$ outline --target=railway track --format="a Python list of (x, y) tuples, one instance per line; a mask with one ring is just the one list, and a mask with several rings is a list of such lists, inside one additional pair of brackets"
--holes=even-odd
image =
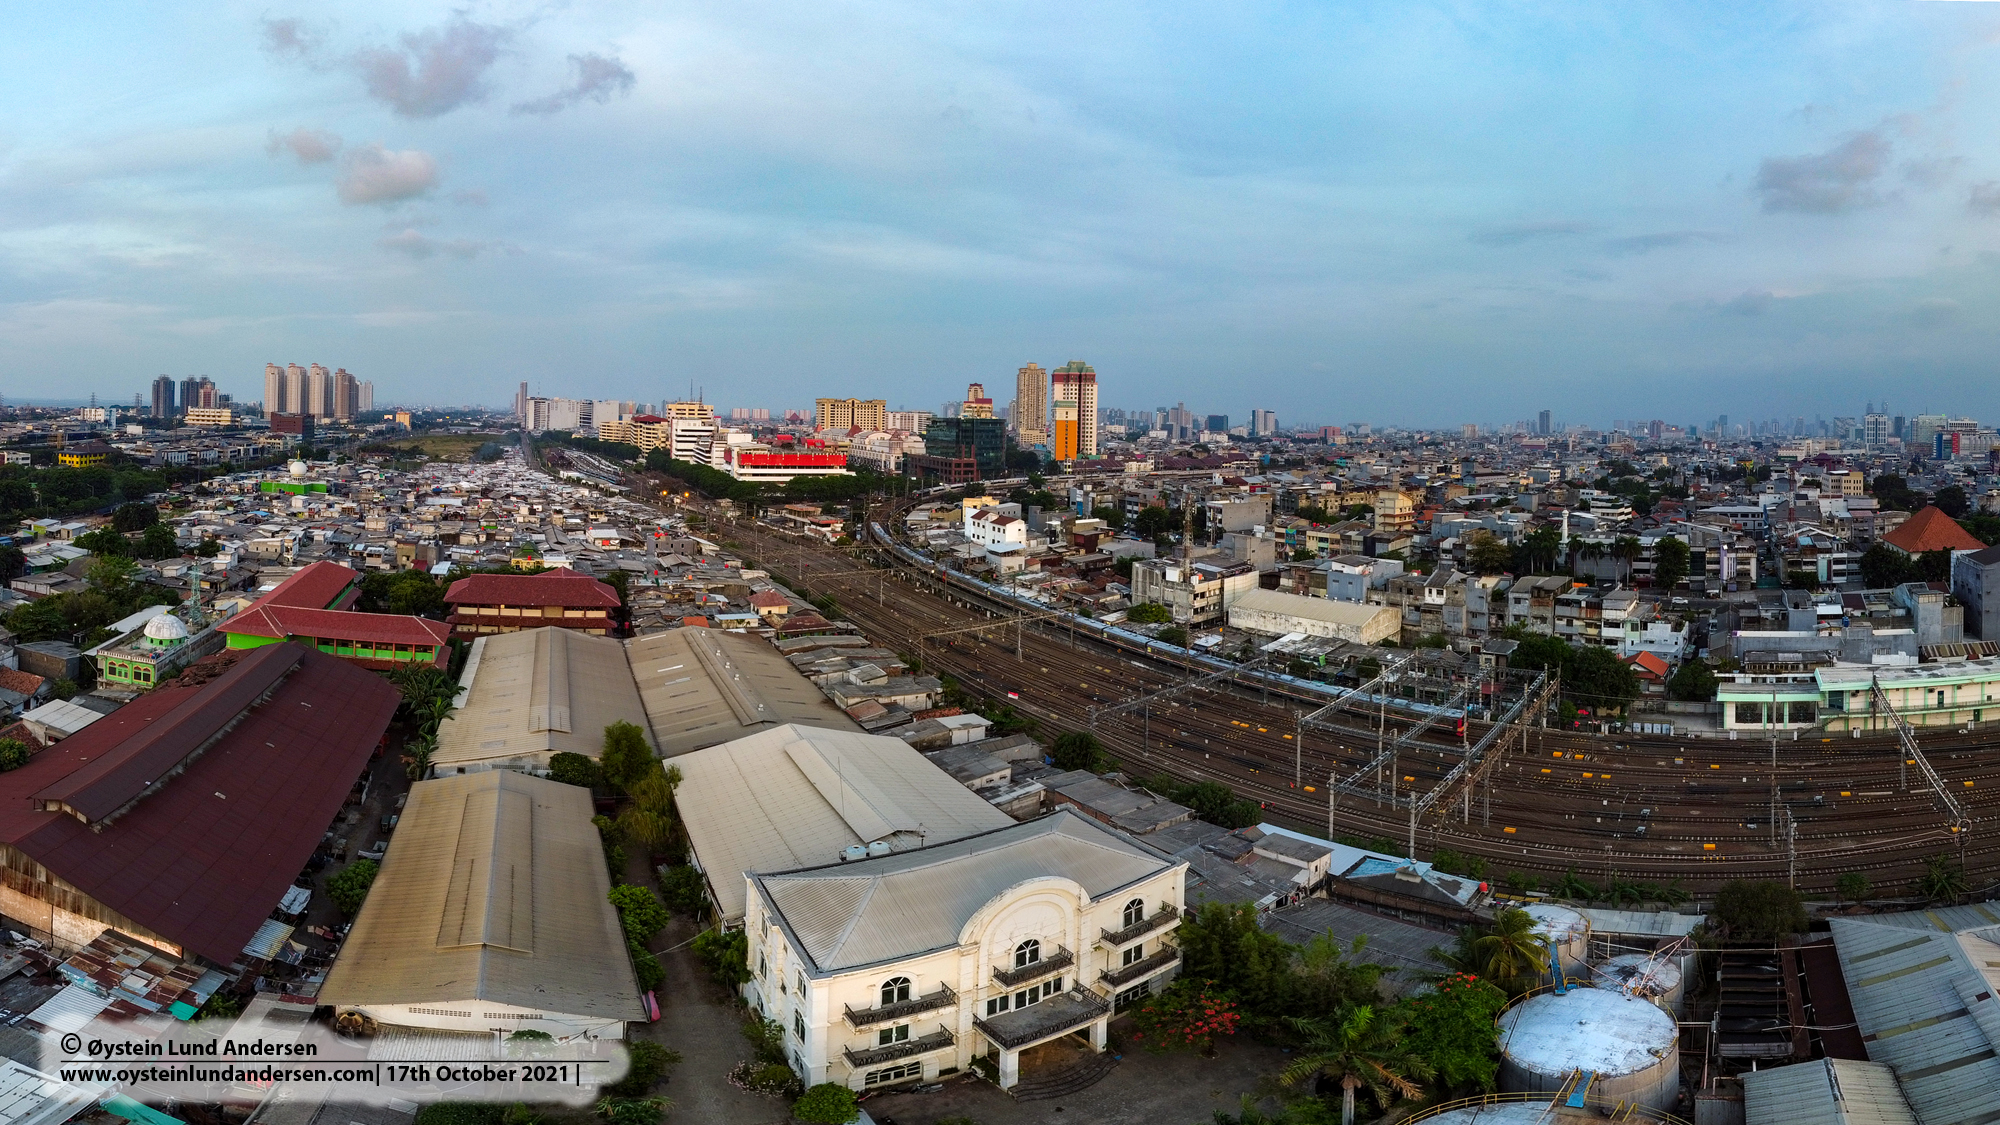
[[(1801, 888), (1825, 892), (1842, 872), (1859, 871), (1885, 891), (1898, 890), (1941, 851), (1959, 853), (1976, 885), (2000, 875), (2000, 831), (1994, 831), (2000, 764), (1989, 735), (1956, 730), (1921, 733), (1924, 750), (1974, 822), (1969, 833), (1954, 837), (1933, 797), (1890, 737), (1788, 739), (1771, 742), (1590, 735), (1537, 729), (1489, 769), (1484, 786), (1434, 808), (1417, 828), (1418, 852), (1449, 848), (1486, 860), (1489, 879), (1513, 872), (1550, 879), (1572, 870), (1591, 880), (1670, 881), (1701, 891), (1729, 878), (1786, 878), (1795, 867)], [(1189, 675), (1169, 662), (1143, 658), (1042, 621), (1022, 625), (930, 575), (897, 565), (885, 581), (850, 554), (750, 523), (728, 529), (744, 556), (805, 590), (837, 597), (842, 613), (879, 643), (922, 657), (929, 671), (951, 674), (975, 694), (1011, 704), (1053, 732), (1089, 728), (1089, 710), (1175, 686)], [(1315, 834), (1329, 833), (1326, 778), (1352, 775), (1376, 755), (1378, 733), (1357, 713), (1335, 730), (1300, 731), (1296, 717), (1311, 704), (1224, 681), (1099, 721), (1094, 731), (1124, 768), (1140, 776), (1163, 772), (1183, 782), (1215, 780), (1260, 803), (1270, 821)], [(1461, 759), (1462, 748), (1447, 726), (1418, 737), (1382, 778), (1385, 791), (1426, 793)], [(1408, 814), (1365, 792), (1344, 794), (1332, 812), (1335, 835), (1407, 840)], [(927, 632), (991, 623), (991, 634), (964, 633), (940, 645), (920, 645)], [(1773, 825), (1773, 787), (1794, 824), (1790, 845)], [(1388, 741), (1413, 721), (1390, 713), (1380, 735)], [(1032, 638), (1015, 657), (1015, 629)]]

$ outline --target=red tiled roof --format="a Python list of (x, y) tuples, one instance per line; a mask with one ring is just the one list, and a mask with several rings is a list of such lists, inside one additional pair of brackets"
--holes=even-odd
[[(196, 687), (164, 686), (37, 754), (26, 765), (0, 775), (0, 839), (110, 910), (220, 964), (232, 963), (313, 852), (394, 713), (400, 694), (380, 676), (300, 646), (280, 644), (247, 653), (213, 682)], [(130, 806), (95, 829), (69, 813), (40, 811), (30, 797), (57, 792), (97, 809), (114, 800)], [(191, 750), (219, 732), (221, 736), (198, 755), (177, 761), (183, 770), (147, 793), (167, 742)], [(276, 669), (287, 672), (264, 703), (244, 693)]]
[(381, 644), (442, 645), (449, 639), (450, 627), (444, 623), (413, 616), (297, 608), (285, 606), (253, 606), (219, 626), (223, 633), (284, 639), (295, 636), (332, 638)]
[(1884, 541), (1912, 555), (1937, 550), (1981, 550), (1985, 544), (1965, 531), (1962, 526), (1935, 506), (1927, 505), (1900, 526), (1883, 537)]
[(789, 599), (775, 591), (759, 591), (751, 595), (748, 600), (751, 606), (757, 608), (778, 608), (790, 606)]
[(568, 568), (558, 568), (535, 574), (473, 574), (454, 582), (446, 594), (446, 602), (455, 605), (560, 606), (568, 608), (602, 607), (611, 608), (618, 606), (618, 595), (610, 586)]
[(1631, 657), (1628, 662), (1637, 671), (1655, 678), (1663, 678), (1667, 674), (1668, 666), (1664, 659), (1650, 652), (1641, 652)]
[(298, 571), (253, 603), (253, 607), (276, 605), (313, 609), (344, 608), (358, 597), (358, 589), (343, 595), (349, 586), (357, 582), (360, 575), (348, 567), (328, 561), (317, 561)]
[(26, 696), (33, 696), (43, 685), (46, 681), (44, 677), (18, 669), (0, 668), (0, 688), (11, 690)]

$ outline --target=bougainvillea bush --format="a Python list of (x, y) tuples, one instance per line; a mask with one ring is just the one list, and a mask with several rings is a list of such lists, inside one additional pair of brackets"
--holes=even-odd
[(1241, 1025), (1242, 1017), (1235, 998), (1217, 987), (1215, 982), (1182, 979), (1161, 994), (1147, 1000), (1134, 1011), (1136, 1029), (1128, 1038), (1147, 1049), (1158, 1052), (1188, 1050), (1213, 1054), (1216, 1037), (1236, 1034)]

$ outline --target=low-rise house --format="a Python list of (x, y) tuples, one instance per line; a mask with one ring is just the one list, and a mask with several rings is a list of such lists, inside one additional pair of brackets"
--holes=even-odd
[(614, 614), (620, 604), (617, 592), (607, 584), (573, 570), (558, 568), (535, 574), (472, 574), (453, 583), (444, 598), (452, 610), (449, 620), (455, 636), (468, 637), (554, 626), (604, 636), (615, 626)]

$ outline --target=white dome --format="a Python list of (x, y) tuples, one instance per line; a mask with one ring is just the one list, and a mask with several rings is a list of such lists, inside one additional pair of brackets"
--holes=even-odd
[(308, 467), (305, 461), (299, 460), (293, 460), (289, 465), (289, 471), (292, 476), (297, 477), (304, 477), (308, 471)]
[(144, 627), (144, 634), (150, 640), (162, 642), (184, 640), (189, 636), (188, 629), (182, 621), (170, 613), (164, 613), (150, 619)]

